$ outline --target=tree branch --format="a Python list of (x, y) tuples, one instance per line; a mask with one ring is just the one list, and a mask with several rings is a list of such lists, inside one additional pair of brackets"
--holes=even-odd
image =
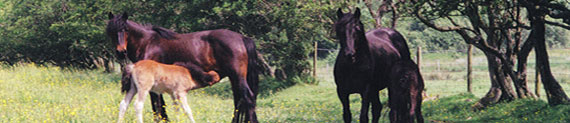
[(462, 29), (462, 27), (454, 26), (449, 26), (443, 27), (435, 25), (434, 23), (428, 20), (423, 16), (422, 15), (419, 8), (416, 8), (413, 13), (419, 20), (427, 26), (437, 30), (440, 31), (444, 32), (453, 31), (457, 31)]
[(557, 22), (554, 22), (546, 20), (545, 23), (551, 25), (560, 27), (564, 28), (568, 30), (570, 30), (570, 26), (569, 25), (565, 25)]

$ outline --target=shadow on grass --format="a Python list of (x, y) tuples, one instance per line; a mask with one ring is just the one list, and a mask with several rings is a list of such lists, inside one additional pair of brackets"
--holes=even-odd
[(520, 99), (510, 102), (497, 104), (478, 111), (474, 111), (470, 108), (479, 99), (471, 94), (459, 94), (452, 96), (446, 97), (436, 100), (424, 102), (422, 109), (424, 116), (431, 122), (570, 122), (570, 105), (549, 106), (544, 100), (524, 99)]

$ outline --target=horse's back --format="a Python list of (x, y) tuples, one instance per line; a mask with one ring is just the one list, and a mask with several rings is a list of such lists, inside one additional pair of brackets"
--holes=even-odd
[(368, 41), (371, 48), (369, 49), (374, 50), (382, 50), (386, 52), (383, 54), (392, 54), (396, 55), (401, 58), (408, 59), (410, 58), (410, 55), (409, 48), (403, 36), (397, 31), (393, 29), (387, 28), (380, 28), (372, 30), (371, 30), (366, 33), (366, 36)]
[(244, 40), (244, 36), (243, 35), (233, 31), (226, 29), (218, 29), (214, 30), (208, 30), (202, 31), (183, 34), (180, 34), (181, 39), (186, 42), (192, 42), (192, 44), (201, 44), (199, 45), (208, 44), (203, 46), (214, 47), (216, 51), (218, 49), (216, 48), (221, 48), (225, 50), (231, 50), (234, 52), (227, 52), (230, 53), (239, 53), (241, 52), (246, 53), (245, 48), (243, 40)]

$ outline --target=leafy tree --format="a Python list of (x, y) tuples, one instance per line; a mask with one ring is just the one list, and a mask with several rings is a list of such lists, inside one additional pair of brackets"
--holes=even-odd
[(102, 28), (104, 24), (99, 15), (103, 14), (99, 11), (102, 9), (99, 1), (79, 2), (51, 1), (5, 1), (6, 6), (2, 11), (6, 12), (1, 18), (5, 21), (1, 24), (4, 29), (2, 30), (0, 41), (3, 45), (3, 49), (0, 53), (2, 57), (1, 60), (11, 64), (21, 61), (28, 62), (34, 62), (42, 64), (47, 63), (53, 64), (64, 67), (71, 66), (82, 68), (96, 68), (96, 62), (108, 63), (112, 58), (104, 43), (106, 39), (103, 33)]
[(336, 48), (336, 44), (329, 35), (334, 9), (343, 3), (329, 1), (291, 0), (240, 0), (236, 1), (220, 0), (168, 1), (151, 0), (143, 1), (130, 0), (122, 1), (99, 0), (95, 1), (39, 1), (35, 0), (25, 1), (8, 0), (2, 3), (2, 15), (0, 19), (0, 36), (0, 60), (12, 64), (19, 62), (34, 62), (42, 64), (46, 63), (64, 67), (71, 66), (91, 69), (108, 66), (114, 61), (114, 53), (112, 44), (104, 32), (106, 16), (108, 12), (120, 13), (124, 11), (132, 15), (129, 19), (142, 23), (149, 23), (171, 29), (180, 33), (185, 33), (211, 29), (223, 28), (233, 30), (254, 38), (258, 45), (258, 49), (272, 66), (283, 71), (290, 79), (299, 76), (306, 76), (309, 71), (308, 55), (312, 49), (312, 42), (320, 42), (324, 48)]
[[(551, 1), (534, 2), (522, 1), (501, 1), (497, 0), (485, 1), (454, 1), (432, 0), (411, 1), (413, 9), (411, 11), (421, 22), (434, 29), (444, 32), (455, 32), (461, 36), (466, 43), (473, 45), (485, 53), (489, 64), (489, 69), (492, 86), (486, 96), (482, 98), (476, 106), (480, 108), (502, 101), (509, 101), (518, 98), (536, 97), (530, 91), (527, 86), (526, 73), (526, 65), (529, 52), (535, 47), (540, 65), (541, 73), (546, 72), (549, 77), (542, 79), (550, 81), (544, 84), (550, 86), (546, 90), (553, 90), (550, 94), (554, 95), (555, 99), (548, 98), (552, 105), (567, 102), (568, 98), (551, 75), (546, 51), (543, 47), (544, 43), (544, 17), (545, 13), (556, 13), (546, 9), (542, 9), (534, 10), (533, 7), (541, 8), (541, 6), (553, 5)], [(525, 25), (524, 12), (521, 11), (526, 8), (529, 14), (527, 18), (531, 23), (530, 27)], [(531, 29), (529, 37), (523, 41), (523, 29)], [(563, 14), (568, 10), (564, 7), (554, 8)], [(513, 81), (517, 93), (515, 94), (509, 81)], [(437, 24), (433, 21), (445, 21), (449, 24)], [(515, 58), (518, 63), (515, 71), (514, 66)], [(538, 12), (538, 15), (533, 15), (533, 12)], [(468, 23), (458, 23), (465, 20)]]

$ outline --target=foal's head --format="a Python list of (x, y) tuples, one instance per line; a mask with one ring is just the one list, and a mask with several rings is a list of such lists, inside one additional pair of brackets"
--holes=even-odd
[(360, 14), (361, 16), (360, 9), (356, 7), (354, 14), (348, 13), (343, 13), (341, 9), (339, 8), (337, 12), (337, 14), (338, 20), (335, 22), (334, 27), (334, 31), (336, 31), (336, 35), (338, 40), (341, 45), (341, 53), (346, 56), (349, 56), (349, 58), (354, 59), (359, 44), (360, 45), (366, 42), (364, 27), (360, 20)]
[(117, 15), (113, 15), (110, 11), (108, 14), (109, 20), (107, 25), (106, 30), (108, 36), (111, 37), (112, 41), (117, 43), (116, 50), (118, 55), (120, 56), (126, 54), (127, 46), (127, 42), (128, 32), (127, 23), (128, 15), (125, 11), (123, 14)]

